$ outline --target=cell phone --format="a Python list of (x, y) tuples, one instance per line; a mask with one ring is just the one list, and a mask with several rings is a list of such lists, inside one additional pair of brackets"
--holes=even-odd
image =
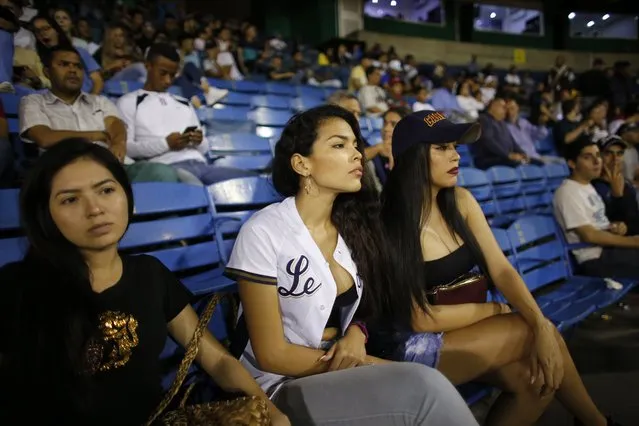
[(197, 126), (189, 126), (191, 127), (187, 127), (183, 132), (183, 134), (195, 131), (197, 130)]

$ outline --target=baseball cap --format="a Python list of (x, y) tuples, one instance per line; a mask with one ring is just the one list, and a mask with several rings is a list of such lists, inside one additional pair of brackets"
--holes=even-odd
[(402, 66), (400, 61), (396, 59), (389, 61), (389, 67), (391, 70), (398, 71), (402, 71)]
[(597, 143), (591, 139), (591, 137), (587, 135), (583, 135), (573, 142), (565, 145), (564, 152), (564, 158), (567, 160), (571, 160), (575, 161), (579, 156), (584, 148), (594, 145), (597, 145)]
[(479, 137), (481, 133), (481, 127), (479, 123), (471, 123), (455, 124), (448, 120), (444, 114), (438, 111), (421, 111), (412, 113), (401, 119), (393, 130), (392, 141), (392, 146), (393, 156), (396, 158), (413, 146), (420, 143), (427, 144), (433, 144), (455, 142), (459, 144), (467, 144), (474, 143)]
[(639, 123), (634, 122), (636, 123), (626, 123), (621, 126), (620, 127), (617, 131), (616, 133), (619, 137), (620, 136), (627, 132), (639, 130)]
[(603, 151), (610, 147), (614, 145), (616, 145), (620, 146), (625, 149), (628, 145), (618, 136), (614, 135), (610, 135), (599, 140), (598, 143), (600, 150)]

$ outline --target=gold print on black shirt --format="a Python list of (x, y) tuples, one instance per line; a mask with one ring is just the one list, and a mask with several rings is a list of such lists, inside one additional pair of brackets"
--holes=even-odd
[(99, 326), (102, 337), (102, 342), (93, 342), (89, 345), (88, 352), (88, 358), (90, 366), (90, 370), (94, 372), (101, 371), (106, 371), (124, 366), (129, 360), (132, 354), (133, 349), (138, 345), (139, 339), (137, 334), (138, 322), (132, 315), (115, 311), (107, 311), (99, 315)]

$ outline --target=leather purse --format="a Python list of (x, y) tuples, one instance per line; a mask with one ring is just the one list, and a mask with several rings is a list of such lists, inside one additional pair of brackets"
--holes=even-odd
[(430, 304), (435, 305), (451, 305), (469, 303), (485, 303), (487, 299), (488, 287), (488, 278), (482, 274), (471, 272), (463, 275), (450, 283), (438, 286), (427, 292), (427, 297)]
[(198, 352), (200, 340), (220, 299), (219, 294), (214, 294), (207, 304), (205, 309), (200, 318), (193, 337), (187, 347), (186, 354), (181, 362), (175, 379), (165, 396), (145, 425), (159, 424), (168, 426), (267, 426), (271, 424), (266, 401), (260, 397), (249, 396), (232, 399), (225, 401), (217, 401), (193, 405), (187, 405), (187, 400), (197, 383), (191, 383), (186, 389), (177, 409), (161, 415), (178, 393)]

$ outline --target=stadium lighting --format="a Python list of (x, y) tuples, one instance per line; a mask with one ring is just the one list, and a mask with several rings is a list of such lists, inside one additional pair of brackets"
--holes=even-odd
[(608, 14), (606, 14), (602, 16), (602, 20), (604, 20), (604, 21), (608, 19), (609, 19), (610, 15)]
[(490, 18), (493, 19), (497, 16), (495, 12), (493, 12), (490, 14)]
[(568, 14), (568, 19), (572, 20), (573, 19), (575, 18), (576, 14), (573, 12), (572, 12)]
[(587, 24), (587, 28), (588, 26), (589, 28), (595, 25), (595, 22), (591, 20), (591, 22), (590, 20)]
[(377, 4), (378, 2), (378, 0), (372, 0), (373, 5), (374, 4)]
[(392, 7), (396, 6), (397, 4), (396, 0), (392, 0), (390, 4)]

